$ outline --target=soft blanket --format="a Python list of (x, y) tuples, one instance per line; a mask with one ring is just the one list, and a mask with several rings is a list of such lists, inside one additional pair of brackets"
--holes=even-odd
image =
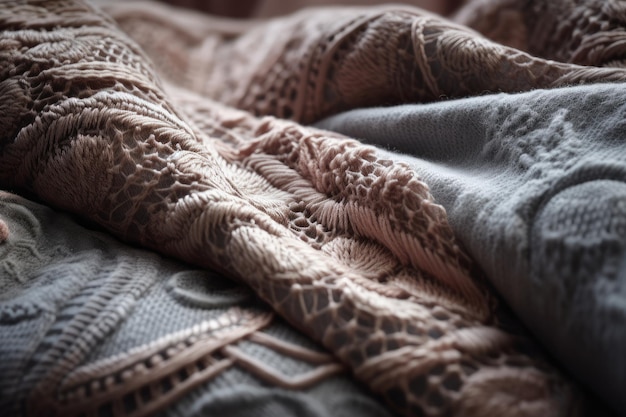
[(356, 110), (329, 118), (319, 125), (405, 154), (388, 154), (389, 158), (407, 163), (429, 184), (436, 200), (446, 207), (449, 220), (459, 239), (466, 245), (508, 303), (540, 339), (573, 372), (619, 409), (626, 410), (626, 401), (621, 394), (626, 386), (626, 218), (626, 124), (626, 84), (590, 86), (538, 91), (517, 95), (500, 95), (428, 105)]
[[(0, 185), (32, 194), (48, 204), (78, 214), (123, 239), (194, 264), (222, 272), (247, 284), (282, 317), (325, 347), (348, 366), (354, 376), (384, 398), (391, 408), (406, 415), (573, 415), (586, 411), (576, 387), (542, 356), (504, 310), (480, 270), (489, 266), (475, 263), (457, 239), (443, 207), (437, 203), (416, 170), (354, 140), (285, 120), (307, 123), (344, 110), (369, 105), (438, 100), (497, 91), (513, 92), (572, 84), (626, 80), (625, 70), (553, 62), (492, 42), (465, 27), (410, 7), (322, 9), (260, 24), (225, 22), (164, 8), (116, 4), (106, 10), (118, 21), (78, 1), (38, 2), (6, 2), (0, 16), (0, 132)], [(40, 390), (8, 400), (12, 409), (34, 413), (124, 413), (124, 401), (107, 381), (71, 395)], [(71, 360), (54, 369), (55, 378), (76, 380), (75, 367), (81, 362), (68, 350)], [(29, 366), (36, 366), (38, 341), (27, 357)], [(11, 227), (2, 227), (4, 244), (11, 243)], [(258, 119), (252, 113), (279, 116)], [(508, 278), (488, 276), (496, 284)], [(473, 244), (465, 232), (462, 243)], [(479, 7), (468, 16), (481, 15)], [(584, 29), (575, 34), (585, 39)]]
[(66, 215), (8, 193), (0, 193), (0, 213), (10, 232), (9, 239), (0, 247), (3, 301), (0, 305), (0, 329), (2, 336), (0, 347), (0, 408), (2, 415), (71, 416), (95, 410), (102, 415), (144, 416), (149, 415), (199, 417), (209, 415), (229, 417), (257, 417), (296, 416), (308, 417), (345, 416), (390, 417), (390, 413), (346, 376), (345, 369), (337, 360), (288, 326), (254, 298), (249, 290), (224, 277), (123, 244), (109, 236), (82, 227)]

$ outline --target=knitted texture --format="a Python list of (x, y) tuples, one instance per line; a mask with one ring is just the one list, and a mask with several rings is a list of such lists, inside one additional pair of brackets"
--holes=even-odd
[(471, 0), (454, 15), (454, 20), (477, 30), (494, 41), (520, 49), (544, 58), (582, 65), (625, 67), (626, 61), (626, 3), (618, 0), (563, 0), (550, 2), (539, 0)]
[(209, 408), (219, 407), (221, 416), (245, 416), (304, 415), (312, 417), (363, 415), (374, 417), (390, 417), (380, 404), (350, 380), (337, 360), (287, 326), (245, 288), (223, 277), (123, 244), (109, 236), (80, 227), (68, 216), (3, 191), (0, 195), (0, 217), (12, 233), (0, 248), (1, 294), (0, 303), (0, 410), (3, 416), (70, 416), (94, 412), (100, 415), (124, 415), (199, 416)]
[(431, 185), (433, 194), (446, 208), (453, 229), (485, 271), (498, 290), (527, 325), (571, 372), (620, 411), (626, 410), (626, 402), (622, 394), (626, 388), (626, 291), (625, 187), (626, 179), (626, 145), (625, 140), (626, 84), (589, 86), (537, 91), (518, 95), (500, 95), (421, 106), (404, 106), (358, 110), (331, 117), (319, 125), (405, 154), (387, 155), (392, 159), (407, 162)]
[[(412, 8), (320, 10), (258, 25), (211, 26), (211, 19), (186, 17), (165, 7), (146, 10), (123, 5), (108, 10), (141, 46), (119, 31), (111, 19), (78, 1), (4, 2), (0, 17), (0, 92), (0, 185), (26, 190), (52, 206), (79, 214), (121, 238), (199, 266), (219, 270), (247, 284), (282, 317), (333, 353), (357, 378), (386, 399), (390, 407), (406, 415), (526, 416), (582, 414), (576, 389), (539, 355), (518, 328), (502, 321), (502, 314), (480, 271), (455, 238), (443, 207), (434, 202), (427, 185), (407, 166), (381, 157), (375, 149), (345, 137), (274, 118), (258, 118), (251, 114), (272, 114), (307, 122), (345, 109), (375, 103), (426, 101), (493, 91), (513, 91), (583, 82), (626, 80), (626, 71), (551, 62), (491, 42), (465, 28)], [(33, 392), (30, 403), (63, 412), (93, 412), (103, 404), (92, 400), (96, 389), (74, 390), (71, 396), (50, 397), (54, 379), (46, 379), (46, 386)], [(263, 325), (262, 315), (231, 313), (207, 326), (210, 338), (223, 342), (221, 327), (239, 327), (244, 335)], [(104, 369), (123, 374), (124, 358), (69, 375), (70, 382), (80, 384)], [(81, 357), (69, 351), (71, 362), (59, 362), (54, 378), (68, 375)], [(224, 353), (245, 363), (238, 350), (225, 349)], [(119, 405), (123, 399), (107, 393), (106, 400)], [(129, 411), (116, 404), (112, 412), (119, 416)], [(143, 52), (154, 58), (154, 68)]]
[[(396, 6), (329, 8), (307, 9), (288, 17), (250, 26), (220, 24), (218, 19), (205, 18), (191, 14), (174, 19), (167, 7), (148, 8), (145, 3), (114, 4), (107, 9), (126, 32), (154, 59), (157, 68), (181, 85), (224, 103), (262, 115), (268, 114), (308, 123), (339, 111), (366, 106), (424, 102), (495, 92), (519, 92), (534, 88), (562, 86), (584, 82), (625, 80), (624, 70), (579, 66), (546, 60), (488, 40), (470, 29), (416, 8)], [(600, 50), (612, 50), (624, 42), (624, 36), (616, 36)], [(568, 14), (554, 14), (553, 19), (567, 19)], [(163, 28), (155, 34), (153, 24)], [(613, 14), (603, 16), (608, 22), (613, 18)]]

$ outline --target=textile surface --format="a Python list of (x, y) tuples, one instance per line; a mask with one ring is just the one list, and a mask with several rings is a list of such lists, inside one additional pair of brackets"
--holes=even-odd
[[(147, 415), (156, 411), (162, 416), (197, 416), (218, 414), (225, 416), (302, 416), (313, 417), (361, 415), (375, 417), (390, 416), (383, 407), (347, 378), (345, 370), (336, 360), (282, 322), (246, 288), (216, 274), (167, 259), (153, 253), (125, 245), (106, 235), (80, 226), (68, 216), (11, 194), (1, 193), (0, 198), (0, 217), (12, 234), (1, 248), (2, 298), (0, 305), (0, 358), (0, 408), (3, 416), (22, 415), (50, 415), (58, 406), (57, 415), (78, 415), (85, 405), (71, 399), (88, 396), (99, 412), (108, 415)], [(124, 400), (111, 403), (111, 397)]]
[[(222, 16), (264, 18), (286, 15), (307, 7), (311, 7), (339, 5), (366, 6), (378, 4), (382, 2), (375, 0), (294, 0), (288, 2), (277, 0), (240, 0), (236, 2), (225, 0), (160, 0), (172, 5), (199, 10), (209, 14)], [(410, 0), (405, 3), (444, 15), (450, 13), (458, 7), (462, 0)]]
[[(575, 383), (545, 357), (504, 306), (486, 278), (497, 285), (505, 280), (470, 245), (483, 243), (468, 238), (457, 218), (451, 225), (445, 208), (434, 199), (423, 173), (377, 149), (341, 135), (303, 125), (354, 107), (440, 100), (501, 91), (509, 92), (626, 80), (626, 71), (600, 62), (552, 61), (490, 41), (464, 26), (408, 6), (315, 9), (264, 23), (218, 20), (164, 6), (114, 4), (101, 11), (77, 0), (4, 2), (0, 15), (0, 186), (31, 195), (53, 207), (71, 212), (126, 241), (225, 275), (246, 285), (281, 317), (329, 351), (359, 381), (385, 400), (391, 410), (409, 416), (559, 416), (584, 415), (590, 405)], [(77, 301), (48, 309), (47, 328), (35, 319), (24, 322), (28, 326), (43, 326), (4, 365), (10, 370), (1, 387), (17, 379), (21, 388), (3, 391), (8, 409), (29, 415), (127, 415), (158, 412), (173, 406), (194, 385), (214, 379), (226, 366), (241, 366), (264, 381), (263, 387), (215, 389), (193, 403), (203, 412), (236, 406), (240, 397), (252, 403), (266, 395), (280, 399), (271, 407), (295, 407), (313, 414), (321, 399), (283, 391), (294, 387), (236, 344), (245, 338), (317, 365), (306, 381), (325, 382), (341, 367), (327, 356), (256, 334), (271, 320), (267, 309), (231, 310), (191, 331), (142, 339), (148, 348), (135, 349), (119, 338), (87, 355), (100, 340), (141, 317), (138, 300), (158, 274), (143, 279), (107, 273)], [(34, 304), (24, 315), (11, 301), (17, 293), (38, 300), (26, 277), (42, 277), (41, 263), (23, 272), (4, 256), (6, 278), (20, 284), (7, 285), (2, 297), (8, 319), (40, 316)], [(14, 224), (9, 218), (0, 229), (2, 246), (21, 248)], [(68, 291), (75, 291), (86, 282), (79, 274), (68, 278)], [(506, 163), (495, 144), (488, 164)], [(186, 349), (183, 363), (167, 361)], [(448, 203), (455, 198), (453, 189), (441, 197)], [(604, 16), (612, 22), (619, 17), (617, 10)], [(354, 388), (361, 405), (371, 403)], [(120, 312), (135, 307), (132, 319)], [(171, 322), (172, 316), (162, 312), (160, 321)], [(183, 340), (170, 351), (171, 338)], [(37, 278), (35, 289), (50, 281)], [(532, 167), (533, 157), (519, 158)], [(613, 408), (622, 406), (609, 394)], [(550, 204), (541, 211), (550, 218)], [(480, 16), (480, 7), (467, 16)]]
[(319, 125), (404, 154), (389, 154), (390, 158), (406, 162), (430, 185), (433, 195), (446, 209), (453, 229), (516, 313), (568, 368), (620, 409), (626, 409), (623, 395), (626, 378), (626, 289), (626, 142), (626, 84), (590, 86), (538, 91), (517, 95), (500, 95), (426, 105), (356, 110), (329, 118)]

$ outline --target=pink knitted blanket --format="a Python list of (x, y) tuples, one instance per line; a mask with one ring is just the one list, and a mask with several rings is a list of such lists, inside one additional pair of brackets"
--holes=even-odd
[[(224, 21), (163, 6), (116, 4), (100, 12), (77, 0), (39, 1), (3, 1), (0, 20), (0, 187), (31, 192), (48, 204), (83, 216), (123, 239), (200, 266), (221, 271), (246, 284), (287, 321), (323, 345), (351, 369), (353, 375), (386, 400), (391, 408), (408, 416), (572, 416), (578, 408), (579, 397), (571, 383), (539, 355), (524, 348), (530, 341), (500, 324), (500, 307), (478, 268), (455, 239), (443, 208), (434, 201), (427, 186), (408, 166), (378, 157), (376, 150), (351, 139), (302, 125), (346, 109), (365, 106), (430, 101), (494, 92), (513, 92), (583, 83), (626, 80), (626, 70), (600, 67), (612, 63), (622, 47), (588, 36), (583, 25), (554, 32), (563, 16), (584, 21), (579, 9), (567, 1), (523, 2), (524, 7), (497, 0), (471, 3), (457, 15), (458, 21), (482, 29), (486, 20), (502, 26), (485, 26), (493, 38), (531, 51), (534, 55), (488, 40), (469, 28), (408, 6), (314, 9), (269, 22)], [(600, 5), (599, 24), (610, 33), (614, 10)], [(520, 38), (511, 39), (504, 18), (524, 29)]]

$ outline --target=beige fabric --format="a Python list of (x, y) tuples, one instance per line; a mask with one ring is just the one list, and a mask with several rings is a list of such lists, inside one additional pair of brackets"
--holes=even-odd
[(460, 23), (476, 29), (494, 41), (530, 52), (531, 54), (549, 59), (581, 65), (610, 66), (624, 67), (626, 63), (626, 2), (617, 0), (555, 1), (532, 0), (528, 1), (506, 0), (472, 0), (454, 15), (454, 19)]
[[(172, 10), (165, 7), (149, 7), (144, 3), (123, 3), (108, 9), (123, 29), (140, 44), (163, 74), (177, 84), (229, 105), (244, 109), (258, 115), (273, 115), (308, 123), (350, 108), (378, 105), (423, 102), (501, 91), (510, 92), (526, 91), (532, 88), (564, 86), (584, 82), (623, 80), (624, 72), (620, 70), (578, 66), (541, 59), (521, 51), (488, 41), (469, 29), (419, 9), (397, 6), (380, 6), (369, 8), (330, 8), (308, 9), (288, 17), (267, 22), (229, 24), (221, 19), (203, 18), (192, 12), (172, 18)], [(161, 29), (157, 32), (150, 29), (155, 23)]]
[(331, 351), (395, 410), (407, 415), (522, 416), (570, 416), (579, 411), (576, 390), (537, 354), (526, 348), (528, 340), (503, 328), (497, 303), (482, 279), (480, 271), (454, 238), (443, 208), (434, 202), (427, 185), (407, 166), (380, 158), (375, 150), (350, 139), (272, 117), (258, 118), (252, 114), (268, 114), (308, 122), (345, 109), (372, 104), (429, 101), (493, 91), (517, 91), (575, 83), (626, 80), (626, 71), (549, 62), (488, 41), (468, 29), (413, 8), (318, 9), (268, 23), (236, 24), (162, 7), (120, 4), (106, 9), (138, 43), (131, 41), (108, 17), (74, 0), (6, 2), (1, 12), (0, 186), (28, 190), (49, 204), (85, 216), (121, 238), (201, 266), (220, 270), (249, 285), (283, 317)]

